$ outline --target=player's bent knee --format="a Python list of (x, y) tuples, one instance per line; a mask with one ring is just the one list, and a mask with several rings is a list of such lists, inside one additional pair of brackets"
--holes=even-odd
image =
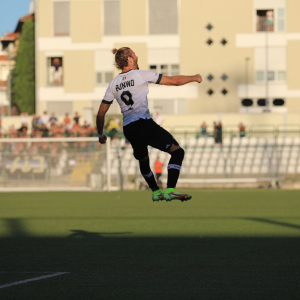
[(149, 160), (149, 156), (147, 156), (149, 155), (145, 156), (140, 159), (139, 160), (139, 161), (144, 162), (148, 161)]
[(179, 149), (177, 149), (174, 151), (170, 153), (173, 159), (174, 158), (175, 158), (182, 161), (184, 158), (185, 153), (184, 149), (179, 147)]
[(148, 153), (135, 153), (133, 154), (136, 160), (141, 161), (143, 162), (148, 160), (149, 158)]
[(171, 153), (177, 150), (181, 148), (180, 147), (177, 143), (177, 146), (176, 144), (172, 144), (170, 148), (168, 149), (168, 153), (171, 154), (173, 154)]
[(149, 159), (148, 153), (148, 149), (146, 147), (142, 147), (144, 148), (135, 149), (133, 153), (134, 156), (136, 160), (143, 161), (147, 161), (145, 160)]

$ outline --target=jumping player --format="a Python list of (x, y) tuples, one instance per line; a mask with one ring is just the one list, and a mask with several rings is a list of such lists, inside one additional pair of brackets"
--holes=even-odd
[[(118, 69), (123, 71), (110, 82), (100, 106), (96, 119), (98, 132), (99, 142), (105, 145), (107, 137), (103, 133), (104, 120), (107, 111), (115, 98), (120, 106), (123, 117), (123, 130), (125, 136), (132, 146), (134, 157), (139, 161), (140, 171), (152, 191), (152, 201), (180, 199), (182, 201), (191, 200), (191, 195), (176, 192), (176, 185), (178, 180), (183, 159), (184, 159), (184, 151), (170, 133), (154, 122), (150, 115), (148, 105), (147, 94), (149, 93), (148, 84), (153, 83), (163, 85), (180, 86), (192, 82), (202, 83), (202, 79), (201, 75), (187, 76), (174, 76), (170, 77), (150, 71), (145, 71), (139, 70), (138, 59), (134, 51), (127, 47), (123, 47), (119, 49), (113, 49), (112, 52), (115, 56), (115, 64)], [(150, 167), (148, 152), (149, 145), (162, 151), (169, 153), (171, 156), (168, 166), (168, 171), (167, 188), (164, 193), (158, 186)]]

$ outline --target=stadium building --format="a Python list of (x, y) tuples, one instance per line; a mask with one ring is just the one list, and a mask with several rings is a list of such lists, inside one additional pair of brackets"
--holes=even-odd
[[(140, 68), (154, 70), (165, 75), (190, 74), (200, 73), (204, 79), (202, 84), (177, 87), (151, 86), (149, 97), (150, 110), (157, 110), (166, 115), (182, 115), (181, 120), (187, 115), (207, 114), (235, 114), (236, 122), (240, 121), (239, 113), (260, 114), (266, 112), (279, 113), (278, 122), (283, 122), (282, 115), (300, 113), (300, 84), (299, 75), (300, 28), (297, 13), (300, 9), (300, 1), (290, 0), (247, 0), (243, 1), (195, 0), (92, 0), (86, 1), (36, 0), (36, 11), (37, 111), (40, 115), (45, 110), (61, 115), (67, 112), (71, 115), (77, 111), (83, 114), (85, 109), (90, 110), (95, 114), (109, 82), (117, 72), (113, 65), (112, 47), (131, 46), (139, 57)], [(114, 102), (109, 113), (119, 113), (118, 105)], [(269, 115), (263, 119), (274, 123), (274, 114)], [(250, 117), (246, 120), (251, 123), (258, 119)], [(295, 115), (289, 121), (299, 121)]]

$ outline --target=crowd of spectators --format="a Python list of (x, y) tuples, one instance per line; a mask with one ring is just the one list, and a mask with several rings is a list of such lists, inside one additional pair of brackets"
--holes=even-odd
[[(213, 122), (213, 126), (212, 127), (213, 129), (211, 135), (207, 130), (207, 126), (206, 122), (203, 122), (200, 126), (201, 136), (204, 137), (209, 136), (213, 136), (215, 140), (215, 143), (218, 144), (222, 145), (223, 137), (223, 126), (221, 121), (217, 122)], [(238, 125), (239, 133), (239, 137), (242, 138), (246, 136), (246, 128), (245, 126), (241, 121)]]
[(31, 129), (29, 134), (29, 125), (27, 120), (21, 117), (21, 127), (16, 129), (14, 125), (10, 126), (6, 137), (14, 138), (19, 137), (70, 137), (68, 136), (77, 137), (86, 137), (97, 136), (97, 131), (95, 127), (85, 121), (84, 121), (83, 125), (80, 125), (80, 115), (76, 112), (72, 121), (67, 112), (64, 118), (60, 123), (58, 119), (53, 112), (50, 116), (46, 111), (40, 116), (35, 114), (32, 116)]

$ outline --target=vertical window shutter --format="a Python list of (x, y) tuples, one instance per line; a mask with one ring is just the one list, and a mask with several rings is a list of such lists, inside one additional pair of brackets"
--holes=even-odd
[(178, 19), (177, 0), (149, 0), (149, 34), (178, 34)]
[(104, 1), (104, 34), (107, 35), (120, 35), (120, 1)]
[(69, 36), (70, 34), (70, 3), (68, 2), (54, 2), (54, 35), (57, 36)]

